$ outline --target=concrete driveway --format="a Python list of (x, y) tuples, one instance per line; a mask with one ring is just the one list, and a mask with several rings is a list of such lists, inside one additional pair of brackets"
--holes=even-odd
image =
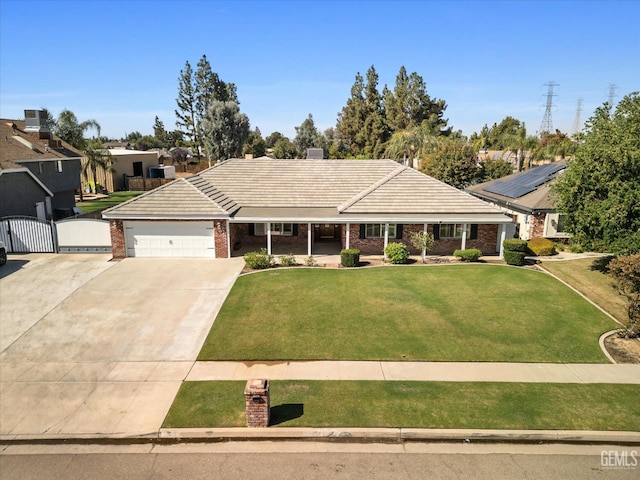
[(12, 438), (153, 435), (161, 425), (180, 385), (189, 372), (220, 307), (243, 266), (242, 258), (227, 260), (193, 259), (129, 259), (111, 263), (106, 255), (56, 255), (33, 254), (12, 257), (0, 273), (0, 438)]

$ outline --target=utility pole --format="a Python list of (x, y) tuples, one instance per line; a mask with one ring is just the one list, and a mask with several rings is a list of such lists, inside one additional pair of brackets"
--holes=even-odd
[(550, 133), (553, 131), (552, 118), (553, 97), (558, 95), (554, 95), (553, 90), (554, 87), (560, 85), (552, 81), (544, 85), (548, 87), (546, 105), (544, 117), (541, 124), (540, 131), (540, 136), (542, 136), (546, 133)]

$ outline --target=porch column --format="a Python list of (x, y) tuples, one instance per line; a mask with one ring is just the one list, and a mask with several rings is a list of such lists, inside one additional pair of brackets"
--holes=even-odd
[(389, 224), (385, 222), (384, 244), (383, 251), (383, 258), (386, 259), (386, 248), (388, 244), (389, 230)]
[(231, 258), (231, 247), (230, 228), (230, 223), (228, 219), (227, 218), (226, 224), (226, 228), (227, 246), (227, 258)]
[(345, 240), (345, 248), (348, 249), (350, 248), (350, 223), (347, 223), (346, 225)]
[(502, 259), (504, 258), (504, 248), (503, 244), (505, 239), (506, 239), (506, 224), (501, 224), (499, 230), (499, 239), (500, 237), (499, 244), (499, 258)]
[(312, 233), (311, 228), (312, 230), (312, 225), (310, 222), (307, 224), (308, 232), (307, 230), (308, 242), (308, 256), (311, 256), (312, 254)]
[[(423, 234), (426, 236), (428, 232), (428, 224), (426, 223), (424, 223), (423, 228)], [(421, 253), (423, 258), (423, 260), (426, 256), (426, 249), (423, 248)]]
[(271, 249), (271, 222), (268, 222), (267, 225), (267, 252), (270, 256), (272, 250)]
[(462, 251), (466, 249), (466, 240), (467, 232), (466, 234), (467, 224), (463, 222), (462, 227), (461, 247)]

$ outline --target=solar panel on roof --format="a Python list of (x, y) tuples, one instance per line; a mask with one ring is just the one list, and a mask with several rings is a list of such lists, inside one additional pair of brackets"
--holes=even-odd
[(488, 192), (512, 198), (518, 198), (536, 190), (536, 188), (554, 178), (559, 171), (565, 168), (565, 164), (552, 163), (543, 165), (517, 175), (510, 179), (506, 180), (499, 180), (484, 189)]

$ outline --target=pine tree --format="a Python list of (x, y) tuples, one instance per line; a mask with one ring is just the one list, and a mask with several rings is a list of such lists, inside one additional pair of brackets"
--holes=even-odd
[(296, 132), (296, 136), (293, 142), (297, 150), (297, 154), (299, 158), (306, 158), (307, 148), (324, 148), (324, 139), (317, 129), (314, 122), (311, 113), (307, 117), (300, 126), (295, 127)]
[(175, 110), (176, 119), (176, 125), (182, 134), (188, 138), (187, 146), (191, 146), (196, 155), (200, 155), (198, 147), (200, 146), (196, 119), (196, 94), (192, 68), (188, 60), (185, 64), (185, 69), (180, 71), (177, 103), (178, 109)]
[(364, 143), (360, 132), (363, 130), (366, 113), (364, 94), (364, 81), (360, 73), (357, 73), (354, 84), (351, 89), (351, 96), (347, 101), (346, 105), (338, 115), (337, 129), (341, 135), (349, 155), (354, 156), (361, 154), (364, 149)]

